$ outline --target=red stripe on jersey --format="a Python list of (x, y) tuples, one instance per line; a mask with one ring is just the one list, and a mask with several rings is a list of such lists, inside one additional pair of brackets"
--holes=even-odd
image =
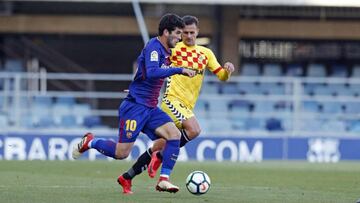
[(184, 47), (183, 46), (180, 50), (184, 52), (186, 52), (186, 48)]
[(183, 61), (187, 61), (187, 57), (185, 56), (183, 56), (182, 59)]
[(177, 56), (181, 56), (181, 52), (180, 51), (176, 51), (175, 53)]
[(222, 67), (218, 67), (217, 69), (212, 72), (215, 74), (217, 74), (221, 69), (222, 71)]
[(187, 56), (192, 56), (192, 53), (190, 52), (186, 52), (187, 54)]
[(119, 143), (121, 143), (122, 138), (124, 129), (125, 121), (122, 119), (120, 119), (119, 126)]

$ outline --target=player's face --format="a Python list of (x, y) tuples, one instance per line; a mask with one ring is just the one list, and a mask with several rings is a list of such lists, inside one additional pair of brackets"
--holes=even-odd
[(167, 44), (169, 48), (174, 48), (177, 42), (179, 42), (181, 39), (182, 29), (178, 28), (176, 28), (176, 29), (169, 33), (168, 40), (167, 39)]
[(190, 24), (192, 25), (185, 25), (182, 35), (182, 39), (185, 45), (190, 46), (194, 46), (196, 41), (196, 40), (199, 30), (195, 24)]

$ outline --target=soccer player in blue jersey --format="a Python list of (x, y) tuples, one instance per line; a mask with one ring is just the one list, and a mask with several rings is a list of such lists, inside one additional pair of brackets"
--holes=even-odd
[[(129, 87), (129, 93), (119, 107), (119, 142), (116, 143), (109, 139), (108, 140), (96, 138), (92, 133), (87, 133), (73, 150), (73, 159), (77, 158), (88, 149), (93, 148), (105, 155), (117, 159), (125, 159), (129, 154), (137, 137), (141, 131), (145, 132), (151, 140), (162, 138), (166, 139), (166, 144), (163, 154), (163, 163), (159, 180), (156, 186), (156, 190), (175, 193), (180, 189), (169, 181), (169, 177), (176, 162), (179, 151), (179, 146), (181, 133), (175, 125), (170, 117), (157, 106), (160, 90), (166, 77), (176, 74), (180, 74), (192, 77), (195, 75), (195, 71), (177, 67), (170, 67), (170, 60), (167, 59), (170, 55), (170, 48), (173, 48), (180, 39), (184, 23), (180, 17), (174, 14), (166, 14), (161, 18), (158, 29), (159, 36), (151, 39), (144, 48), (137, 60), (138, 66), (135, 76)], [(123, 186), (131, 183), (131, 181), (125, 179), (120, 175), (117, 182)], [(123, 192), (128, 194), (132, 191)]]

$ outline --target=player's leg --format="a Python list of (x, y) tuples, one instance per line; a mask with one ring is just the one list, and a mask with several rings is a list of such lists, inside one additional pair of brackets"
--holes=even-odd
[(180, 146), (180, 135), (181, 137), (180, 131), (176, 128), (175, 124), (171, 122), (172, 123), (169, 122), (157, 128), (156, 129), (155, 131), (157, 135), (166, 139), (166, 144), (163, 151), (163, 162), (158, 183), (156, 187), (156, 190), (161, 191), (174, 192), (174, 193), (178, 191), (179, 187), (176, 186), (169, 182), (170, 175), (178, 157)]
[(117, 143), (110, 139), (105, 139), (95, 138), (92, 133), (87, 133), (82, 139), (77, 146), (74, 147), (73, 154), (73, 158), (75, 159), (79, 158), (81, 154), (91, 148), (95, 149), (104, 155), (116, 159), (123, 159), (127, 157), (130, 152), (134, 142), (141, 129), (145, 124), (146, 120), (142, 118), (147, 114), (143, 112), (146, 110), (144, 106), (140, 105), (136, 105), (135, 103), (123, 101), (119, 108), (119, 115), (120, 119), (119, 126), (119, 131), (120, 143)]

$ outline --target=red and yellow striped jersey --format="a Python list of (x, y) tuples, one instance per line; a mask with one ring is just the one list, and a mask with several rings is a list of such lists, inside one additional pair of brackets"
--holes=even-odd
[(198, 73), (192, 78), (179, 74), (169, 77), (168, 80), (165, 93), (163, 98), (170, 99), (176, 99), (180, 101), (190, 109), (193, 109), (198, 98), (204, 77), (205, 69), (207, 69), (217, 75), (218, 78), (223, 81), (227, 80), (230, 76), (227, 71), (223, 69), (217, 60), (215, 56), (211, 50), (205, 47), (196, 45), (191, 47), (187, 46), (182, 42), (179, 42), (172, 50), (170, 59), (172, 64), (171, 66), (188, 68), (194, 70)]

